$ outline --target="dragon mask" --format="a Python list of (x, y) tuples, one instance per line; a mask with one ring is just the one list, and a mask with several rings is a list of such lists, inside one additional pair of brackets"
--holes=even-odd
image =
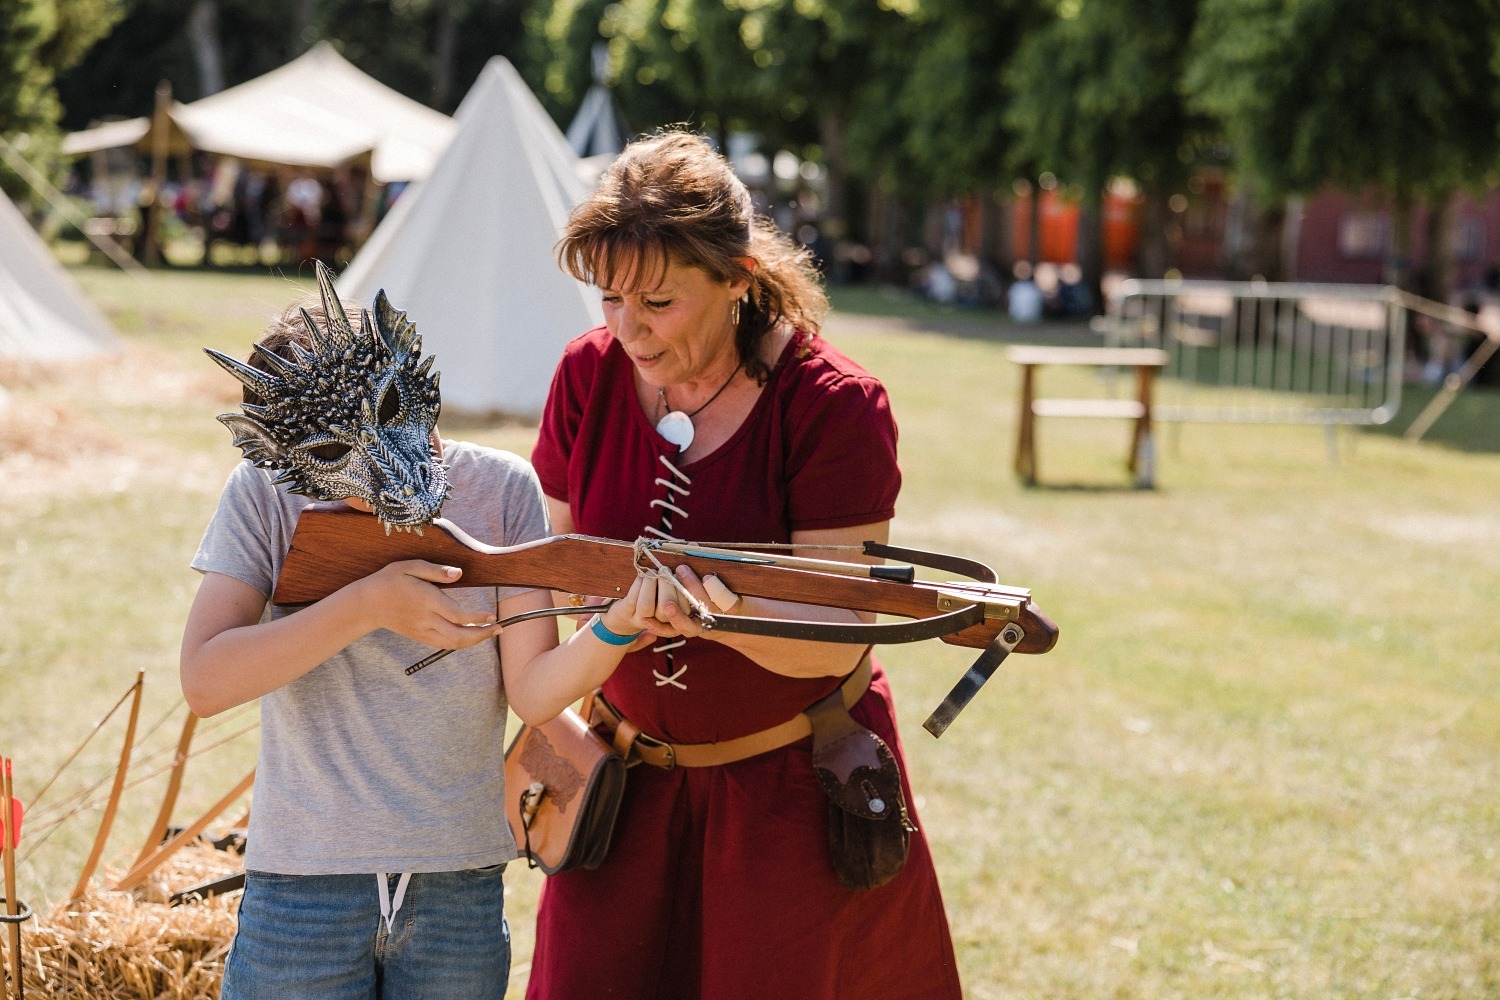
[(440, 406), (439, 375), (431, 372), (434, 357), (421, 358), (421, 340), (405, 313), (392, 308), (383, 290), (377, 294), (373, 309), (364, 311), (356, 333), (334, 291), (332, 272), (319, 262), (315, 268), (326, 324), (321, 328), (306, 308), (300, 311), (307, 335), (305, 343), (290, 342), (287, 357), (256, 344), (257, 367), (208, 348), (207, 353), (262, 401), (242, 403), (242, 411), (217, 416), (234, 434), (233, 442), (254, 465), (278, 472), (277, 485), (289, 484), (289, 491), (323, 501), (353, 498), (365, 501), (387, 529), (417, 530), (437, 517), (450, 487), (432, 436)]

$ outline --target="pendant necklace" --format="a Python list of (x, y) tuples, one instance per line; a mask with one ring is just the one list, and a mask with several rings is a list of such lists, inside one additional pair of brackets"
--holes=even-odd
[(659, 435), (671, 443), (678, 445), (680, 453), (686, 451), (694, 439), (695, 429), (692, 419), (714, 402), (734, 379), (741, 369), (737, 366), (730, 376), (708, 400), (689, 413), (678, 410), (673, 410), (668, 406), (665, 396), (665, 387), (659, 387), (659, 403), (668, 411), (656, 422), (655, 429)]

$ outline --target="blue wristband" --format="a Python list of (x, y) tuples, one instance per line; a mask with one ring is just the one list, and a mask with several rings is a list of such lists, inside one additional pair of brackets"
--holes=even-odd
[(591, 622), (590, 629), (597, 638), (610, 645), (619, 646), (628, 645), (637, 639), (641, 632), (628, 635), (622, 635), (614, 632), (603, 624), (602, 615), (596, 614)]

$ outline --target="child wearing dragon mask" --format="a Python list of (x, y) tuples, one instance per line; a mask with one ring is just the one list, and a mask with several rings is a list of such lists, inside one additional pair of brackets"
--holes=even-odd
[[(543, 723), (608, 677), (656, 610), (656, 588), (638, 579), (631, 591), (559, 646), (556, 624), (547, 617), (501, 628), (497, 620), (548, 606), (547, 592), (503, 587), (439, 589), (462, 571), (422, 560), (396, 562), (295, 613), (268, 603), (301, 510), (311, 502), (343, 499), (398, 529), (419, 529), (439, 512), (478, 539), (507, 546), (548, 534), (544, 499), (530, 465), (514, 454), (437, 437), (438, 380), (410, 322), (381, 296), (353, 327), (333, 291), (330, 272), (319, 267), (321, 304), (287, 311), (256, 347), (248, 365), (210, 351), (245, 386), (243, 412), (221, 415), (246, 458), (232, 471), (192, 565), (204, 575), (184, 630), (181, 683), (191, 709), (203, 718), (259, 698), (261, 745), (246, 856), (247, 882), (221, 996), (228, 998), (502, 997), (510, 974), (509, 930), (504, 917), (502, 870), (517, 852), (504, 819), (503, 748), (507, 703), (525, 722)], [(436, 648), (456, 650), (439, 667), (408, 677), (404, 669)]]

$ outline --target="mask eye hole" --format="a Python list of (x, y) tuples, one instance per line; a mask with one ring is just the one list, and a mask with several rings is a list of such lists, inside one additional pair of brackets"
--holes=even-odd
[(330, 442), (305, 449), (307, 453), (324, 462), (335, 462), (344, 458), (351, 450), (351, 445), (335, 442)]
[(383, 426), (394, 420), (400, 409), (400, 394), (394, 383), (386, 387), (381, 399), (377, 415), (378, 423)]

